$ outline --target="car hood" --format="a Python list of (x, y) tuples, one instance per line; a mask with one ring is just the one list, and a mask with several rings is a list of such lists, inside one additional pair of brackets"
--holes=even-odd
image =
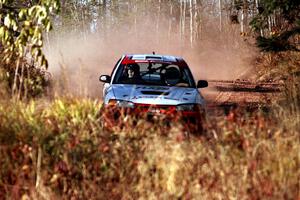
[(143, 104), (173, 105), (193, 103), (204, 104), (204, 100), (196, 88), (173, 87), (163, 86), (136, 85), (118, 84), (111, 86), (111, 90), (116, 99), (131, 101), (131, 102)]

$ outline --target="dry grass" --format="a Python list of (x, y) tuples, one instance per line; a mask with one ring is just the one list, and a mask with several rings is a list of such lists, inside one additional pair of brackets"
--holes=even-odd
[[(300, 146), (299, 129), (287, 127), (286, 124), (281, 124), (282, 117), (266, 115), (260, 112), (249, 114), (235, 111), (226, 117), (217, 119), (213, 116), (209, 117), (207, 126), (209, 130), (200, 136), (191, 136), (188, 140), (180, 126), (173, 126), (167, 132), (161, 128), (142, 120), (136, 124), (135, 128), (124, 127), (114, 132), (106, 132), (101, 126), (99, 112), (101, 103), (85, 99), (58, 99), (52, 102), (8, 103), (0, 105), (0, 153), (2, 158), (0, 162), (0, 199), (20, 198), (28, 196), (34, 199), (54, 199), (58, 198), (69, 199), (137, 199), (177, 198), (192, 199), (267, 199), (299, 199), (300, 157)], [(37, 164), (40, 156), (41, 165)]]
[(259, 56), (257, 58), (255, 62), (257, 77), (260, 81), (270, 81), (268, 80), (276, 81), (280, 81), (284, 82), (294, 76), (300, 76), (300, 54), (299, 52), (295, 52), (291, 52), (269, 53), (263, 53)]

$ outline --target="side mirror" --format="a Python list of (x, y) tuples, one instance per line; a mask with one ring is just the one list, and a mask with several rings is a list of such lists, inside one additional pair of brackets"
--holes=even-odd
[(102, 82), (106, 83), (110, 83), (111, 79), (112, 78), (108, 75), (102, 75), (99, 77), (99, 81)]
[(197, 83), (197, 88), (203, 88), (208, 87), (208, 82), (205, 80), (199, 80)]

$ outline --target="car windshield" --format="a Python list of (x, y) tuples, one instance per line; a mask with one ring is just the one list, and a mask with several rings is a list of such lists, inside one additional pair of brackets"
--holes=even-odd
[(138, 63), (128, 64), (124, 65), (124, 64), (120, 65), (116, 73), (113, 83), (120, 84), (131, 84), (152, 85), (167, 86), (190, 87), (194, 87), (195, 84), (190, 71), (187, 67), (179, 67), (178, 65), (167, 63), (156, 63), (148, 62), (146, 63)]

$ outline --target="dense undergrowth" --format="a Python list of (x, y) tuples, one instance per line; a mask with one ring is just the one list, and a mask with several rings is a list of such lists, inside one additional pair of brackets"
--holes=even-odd
[[(139, 199), (300, 199), (300, 151), (299, 78), (294, 71), (284, 78), (285, 87), (281, 99), (274, 104), (269, 112), (257, 111), (249, 113), (241, 109), (231, 110), (227, 116), (211, 114), (207, 116), (206, 131), (201, 134), (187, 136), (181, 124), (174, 124), (168, 129), (158, 124), (153, 124), (142, 119), (133, 125), (132, 119), (124, 118), (122, 124), (109, 131), (104, 129), (100, 102), (85, 98), (57, 97), (51, 100), (46, 98), (27, 101), (17, 101), (1, 98), (0, 106), (0, 199)], [(273, 68), (281, 63), (282, 59), (273, 62)], [(261, 62), (264, 67), (269, 74), (268, 66)], [(283, 72), (277, 76), (284, 77)], [(298, 65), (290, 64), (297, 69)]]
[(34, 199), (55, 199), (59, 197), (66, 199), (118, 199), (122, 198), (127, 199), (135, 198), (150, 199), (162, 198), (211, 199), (217, 198), (234, 199), (299, 199), (300, 155), (300, 148), (299, 129), (295, 126), (291, 127), (281, 123), (281, 116), (274, 117), (262, 112), (244, 114), (237, 110), (233, 111), (227, 116), (217, 118), (208, 116), (207, 131), (198, 136), (191, 135), (188, 139), (181, 127), (173, 125), (167, 132), (162, 128), (141, 120), (134, 126), (125, 126), (113, 132), (108, 132), (103, 129), (99, 112), (101, 103), (86, 99), (77, 99), (64, 98), (48, 102), (42, 102), (16, 103), (8, 102), (0, 104), (0, 198), (15, 199), (28, 196)]
[(1, 52), (0, 48), (0, 93), (2, 100), (5, 98), (10, 98), (12, 97), (20, 100), (24, 100), (36, 97), (41, 97), (48, 93), (51, 88), (51, 74), (44, 69), (39, 67), (35, 67), (36, 64), (25, 59), (20, 58), (9, 62), (8, 63), (3, 60), (3, 57), (5, 57), (5, 54)]

